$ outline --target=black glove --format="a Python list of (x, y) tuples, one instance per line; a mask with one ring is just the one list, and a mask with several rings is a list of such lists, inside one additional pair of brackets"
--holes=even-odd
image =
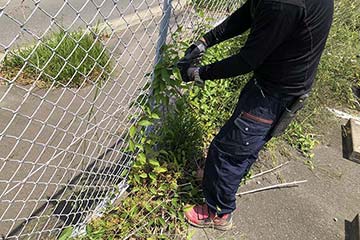
[(190, 81), (194, 81), (197, 86), (203, 87), (205, 82), (205, 81), (201, 79), (200, 74), (200, 69), (199, 67), (195, 67), (193, 66), (189, 68), (188, 67), (187, 74)]
[(204, 81), (200, 78), (199, 71), (200, 70), (199, 67), (192, 66), (190, 61), (189, 61), (185, 59), (181, 59), (177, 65), (180, 71), (181, 76), (183, 81), (187, 83), (193, 81), (195, 81), (195, 84), (202, 87), (203, 85), (204, 87)]
[(179, 68), (182, 79), (185, 82), (189, 82), (191, 81), (190, 77), (189, 79), (188, 70), (191, 66), (191, 60), (189, 60), (185, 58), (181, 59), (177, 64), (178, 69)]
[(185, 56), (184, 58), (189, 60), (191, 61), (198, 60), (204, 53), (206, 49), (206, 44), (204, 41), (200, 40), (198, 40), (189, 47), (185, 52)]

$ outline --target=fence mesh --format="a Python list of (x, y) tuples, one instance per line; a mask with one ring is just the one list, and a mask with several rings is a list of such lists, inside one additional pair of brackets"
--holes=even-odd
[[(142, 110), (131, 107), (130, 103), (140, 95), (140, 90), (149, 80), (145, 75), (151, 72), (158, 57), (159, 47), (166, 41), (172, 40), (168, 37), (179, 25), (192, 30), (203, 17), (212, 17), (216, 23), (240, 5), (240, 1), (206, 0), (197, 1), (177, 0), (87, 0), (0, 0), (0, 97), (0, 236), (4, 239), (52, 239), (57, 237), (66, 226), (74, 226), (79, 234), (87, 221), (95, 215), (100, 214), (105, 205), (119, 198), (126, 188), (126, 180), (133, 156), (125, 154), (127, 131), (131, 125), (130, 116)], [(200, 19), (198, 11), (206, 13)]]

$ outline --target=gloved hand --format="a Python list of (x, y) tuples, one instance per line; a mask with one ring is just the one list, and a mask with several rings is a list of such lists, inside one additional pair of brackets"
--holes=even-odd
[(195, 81), (195, 84), (199, 86), (203, 86), (204, 85), (204, 81), (200, 78), (199, 72), (200, 68), (199, 67), (191, 66), (191, 65), (190, 61), (185, 61), (187, 60), (183, 59), (177, 65), (180, 71), (181, 76), (183, 81), (187, 83), (193, 81)]
[(199, 87), (203, 87), (205, 82), (205, 81), (200, 78), (200, 68), (198, 67), (191, 67), (187, 70), (187, 74), (190, 81), (194, 81), (196, 85), (201, 86)]
[(184, 58), (191, 61), (197, 60), (205, 53), (206, 47), (206, 42), (205, 44), (204, 40), (198, 40), (189, 47), (185, 52), (185, 56)]
[(190, 81), (195, 81), (196, 74), (197, 75), (199, 75), (199, 68), (197, 67), (191, 67), (187, 69), (187, 74), (189, 82)]
[(184, 58), (182, 59), (177, 63), (177, 67), (179, 68), (182, 79), (185, 82), (189, 82), (191, 81), (188, 74), (188, 70), (191, 66), (191, 61), (187, 59)]
[(204, 39), (201, 39), (192, 44), (185, 52), (185, 56), (177, 63), (177, 67), (179, 68), (181, 76), (183, 81), (187, 83), (188, 82), (195, 81), (195, 83), (202, 86), (205, 82), (200, 79), (199, 72), (199, 68), (193, 66), (198, 63), (200, 58), (204, 53), (206, 49), (206, 43)]

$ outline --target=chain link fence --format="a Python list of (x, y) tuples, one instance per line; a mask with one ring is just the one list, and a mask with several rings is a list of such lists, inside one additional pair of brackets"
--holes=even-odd
[[(129, 105), (141, 94), (140, 90), (150, 79), (144, 75), (151, 72), (159, 56), (161, 46), (167, 41), (172, 41), (168, 36), (180, 26), (190, 30), (206, 17), (210, 17), (218, 22), (240, 5), (240, 1), (206, 0), (61, 0), (0, 0), (0, 97), (0, 236), (4, 239), (55, 239), (66, 226), (74, 226), (76, 234), (81, 234), (88, 220), (101, 214), (106, 205), (117, 200), (127, 188), (126, 180), (133, 156), (126, 154), (126, 144), (127, 131), (131, 125), (130, 116), (142, 110)], [(198, 11), (206, 13), (199, 17)]]

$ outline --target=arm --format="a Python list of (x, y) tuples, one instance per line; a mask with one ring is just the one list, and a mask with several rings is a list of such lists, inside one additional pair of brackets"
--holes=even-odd
[(219, 43), (226, 40), (239, 35), (246, 31), (246, 30), (250, 28), (252, 21), (250, 11), (250, 4), (247, 0), (243, 5), (230, 16), (226, 19), (219, 25), (217, 26), (209, 32), (204, 35), (202, 39), (205, 40), (206, 47), (210, 47)]
[(200, 76), (202, 80), (213, 79), (217, 79), (233, 77), (253, 71), (262, 64), (269, 55), (295, 30), (302, 15), (302, 9), (296, 6), (274, 2), (266, 2), (261, 5), (255, 15), (255, 18), (251, 28), (250, 34), (244, 46), (239, 53), (223, 60), (200, 68)]

